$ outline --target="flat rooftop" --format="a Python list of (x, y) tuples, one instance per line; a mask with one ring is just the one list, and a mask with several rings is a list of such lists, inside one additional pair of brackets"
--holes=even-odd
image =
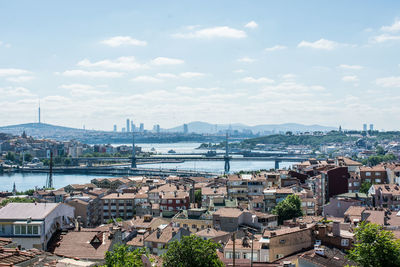
[(57, 206), (62, 203), (9, 203), (4, 207), (0, 209), (0, 220), (6, 220), (4, 219), (13, 220), (25, 220), (29, 218), (33, 220), (38, 220), (43, 219), (54, 210)]

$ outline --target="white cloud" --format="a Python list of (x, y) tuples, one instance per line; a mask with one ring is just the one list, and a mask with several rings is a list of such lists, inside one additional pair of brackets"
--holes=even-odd
[(321, 39), (314, 42), (302, 41), (298, 44), (298, 47), (306, 47), (315, 49), (326, 50), (332, 50), (340, 46), (340, 44), (334, 41), (328, 40), (321, 38)]
[(34, 77), (32, 76), (18, 76), (16, 77), (10, 77), (6, 79), (7, 81), (19, 83), (26, 82), (34, 79)]
[(180, 73), (180, 76), (184, 78), (189, 78), (202, 77), (206, 75), (204, 73), (194, 72), (183, 72), (185, 73)]
[(258, 25), (255, 21), (251, 21), (247, 23), (244, 27), (253, 29), (258, 27)]
[(102, 41), (101, 42), (101, 43), (112, 47), (127, 46), (146, 46), (148, 42), (135, 39), (129, 36), (116, 36)]
[(248, 63), (252, 63), (256, 61), (255, 59), (248, 57), (243, 57), (236, 60), (239, 62)]
[(283, 79), (287, 80), (291, 80), (296, 78), (296, 75), (295, 74), (287, 73), (289, 74), (285, 74), (281, 76)]
[(120, 57), (114, 60), (108, 60), (108, 59), (95, 62), (91, 62), (90, 60), (86, 59), (84, 59), (77, 63), (78, 66), (85, 67), (96, 67), (113, 69), (126, 70), (127, 70), (145, 69), (149, 67), (145, 64), (138, 63), (135, 58), (132, 56), (130, 57)]
[(216, 87), (207, 88), (197, 87), (181, 86), (177, 86), (176, 89), (178, 92), (183, 93), (210, 93), (221, 90), (223, 89)]
[(184, 62), (184, 60), (172, 58), (162, 57), (158, 57), (154, 59), (150, 62), (154, 65), (160, 66), (165, 65), (176, 65), (183, 64)]
[(63, 72), (62, 71), (61, 75), (69, 77), (81, 77), (100, 78), (116, 78), (121, 77), (125, 74), (120, 72), (100, 71), (95, 71), (75, 70), (68, 70)]
[(16, 76), (28, 74), (31, 73), (28, 71), (23, 69), (7, 68), (2, 68), (4, 69), (0, 69), (0, 77), (9, 76)]
[(372, 40), (374, 41), (372, 42), (380, 43), (388, 41), (399, 40), (400, 40), (400, 36), (398, 35), (393, 35), (385, 34), (381, 34), (383, 35), (374, 36)]
[(64, 85), (60, 85), (59, 88), (66, 89), (76, 89), (85, 90), (91, 89), (95, 88), (91, 85), (83, 84), (62, 84)]
[(228, 38), (239, 39), (247, 37), (246, 33), (244, 31), (236, 29), (226, 26), (216, 26), (218, 27), (214, 27), (206, 28), (187, 33), (181, 33), (173, 34), (173, 37), (179, 38), (190, 39), (202, 39), (223, 38)]
[(159, 83), (163, 81), (163, 80), (150, 76), (138, 76), (132, 79), (131, 80), (131, 81), (138, 82), (144, 82), (155, 83)]
[(286, 46), (280, 45), (276, 45), (268, 48), (265, 48), (266, 53), (267, 52), (271, 52), (274, 51), (283, 50), (287, 48)]
[(383, 87), (400, 87), (400, 76), (393, 76), (389, 77), (386, 77), (377, 79), (376, 82), (377, 85)]
[(396, 19), (394, 23), (392, 25), (388, 26), (382, 26), (381, 29), (382, 31), (389, 32), (395, 32), (400, 31), (400, 20), (398, 19)]
[(246, 77), (240, 80), (243, 82), (248, 83), (274, 83), (274, 80), (270, 79), (266, 77), (255, 78), (253, 77)]
[(349, 75), (351, 76), (344, 76), (342, 77), (342, 81), (347, 82), (357, 82), (359, 81), (358, 77), (354, 75)]
[(0, 93), (1, 95), (5, 95), (9, 97), (31, 97), (35, 95), (31, 93), (29, 89), (22, 87), (7, 87), (5, 88), (0, 88)]
[(1, 41), (0, 42), (0, 46), (2, 46), (6, 48), (10, 48), (11, 46), (11, 44), (5, 43)]
[[(109, 94), (109, 92), (105, 91), (96, 90), (94, 86), (86, 84), (66, 84), (59, 86), (59, 88), (66, 89), (67, 89), (73, 97), (80, 97), (93, 96), (91, 97), (99, 96), (103, 96)], [(102, 87), (100, 86), (95, 86), (98, 87)]]
[(303, 94), (307, 93), (320, 92), (325, 91), (325, 88), (323, 86), (315, 85), (309, 86), (294, 82), (289, 81), (285, 81), (276, 85), (270, 85), (266, 86), (263, 90), (264, 94), (268, 95), (268, 94), (272, 93), (283, 96), (288, 97), (288, 93), (293, 93), (296, 98), (298, 98), (298, 93), (303, 93)]
[(168, 73), (159, 73), (155, 76), (162, 78), (177, 78), (178, 76), (176, 74)]
[(359, 65), (352, 65), (342, 64), (338, 66), (340, 67), (338, 68), (353, 70), (358, 70), (363, 69), (363, 66)]
[(232, 72), (237, 73), (243, 73), (246, 71), (242, 69), (237, 69), (239, 70), (235, 70)]

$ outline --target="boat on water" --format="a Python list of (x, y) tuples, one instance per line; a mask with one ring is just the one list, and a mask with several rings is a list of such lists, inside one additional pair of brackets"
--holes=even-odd
[(172, 149), (167, 152), (170, 154), (176, 154), (176, 151)]

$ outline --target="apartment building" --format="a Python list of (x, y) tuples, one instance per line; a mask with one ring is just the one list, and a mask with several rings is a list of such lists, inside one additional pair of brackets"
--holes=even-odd
[(161, 196), (160, 207), (160, 211), (164, 217), (167, 216), (167, 217), (172, 216), (178, 212), (178, 211), (185, 210), (189, 209), (190, 205), (189, 197), (189, 193), (185, 191), (174, 191), (172, 192), (162, 192)]
[(365, 182), (369, 182), (373, 184), (383, 184), (387, 183), (387, 173), (385, 167), (382, 165), (379, 165), (371, 167), (365, 166), (360, 167), (358, 172), (359, 172), (361, 179), (362, 182), (367, 181)]
[(174, 227), (182, 227), (188, 230), (193, 233), (209, 228), (213, 228), (213, 218), (212, 214), (205, 209), (190, 209), (186, 210), (183, 210), (178, 213), (172, 218), (171, 222)]
[(400, 210), (400, 187), (396, 184), (373, 184), (369, 190), (369, 193), (372, 197), (372, 203), (374, 207), (379, 207), (388, 208), (392, 210)]
[(134, 204), (135, 194), (131, 193), (112, 193), (101, 198), (102, 202), (103, 209), (102, 210), (101, 220), (104, 224), (110, 219), (122, 218), (126, 220), (132, 218), (134, 213)]
[(68, 205), (61, 203), (10, 203), (0, 209), (0, 237), (5, 237), (10, 238), (24, 249), (36, 248), (42, 250), (46, 250), (48, 242), (56, 231), (70, 227), (74, 220), (74, 208)]

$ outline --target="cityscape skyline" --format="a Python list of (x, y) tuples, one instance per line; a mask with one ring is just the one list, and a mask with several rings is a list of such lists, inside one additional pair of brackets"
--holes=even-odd
[[(119, 118), (137, 118), (146, 125), (163, 125), (167, 128), (193, 121), (206, 121), (212, 123), (274, 124), (287, 122), (336, 126), (341, 125), (344, 129), (359, 128), (362, 123), (373, 122), (376, 129), (394, 130), (400, 122), (396, 91), (400, 86), (399, 62), (396, 56), (400, 39), (400, 3), (391, 1), (389, 5), (380, 5), (371, 1), (337, 2), (333, 5), (312, 1), (305, 3), (268, 2), (258, 1), (251, 3), (223, 1), (206, 5), (196, 3), (164, 2), (147, 3), (124, 1), (118, 7), (101, 1), (93, 8), (92, 2), (79, 3), (80, 9), (71, 8), (75, 5), (42, 1), (37, 4), (22, 0), (24, 8), (14, 2), (3, 3), (0, 12), (0, 55), (2, 59), (0, 66), (0, 112), (9, 114), (0, 118), (0, 126), (37, 121), (36, 106), (41, 100), (42, 122), (80, 128), (84, 125), (89, 129), (110, 130)], [(330, 14), (340, 14), (340, 20)], [(30, 46), (29, 53), (25, 50), (28, 42)]]

